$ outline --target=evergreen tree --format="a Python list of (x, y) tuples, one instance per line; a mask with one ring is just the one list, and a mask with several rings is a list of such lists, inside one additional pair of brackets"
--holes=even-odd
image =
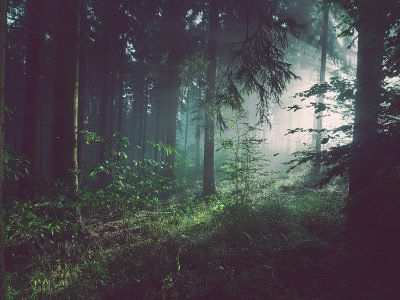
[(43, 14), (45, 1), (41, 0), (33, 0), (27, 3), (28, 27), (28, 35), (26, 61), (26, 93), (24, 109), (24, 127), (22, 141), (22, 152), (25, 158), (29, 159), (31, 165), (29, 178), (21, 178), (20, 192), (25, 193), (29, 187), (28, 180), (35, 180), (38, 175), (40, 150), (39, 138), (40, 122), (40, 106), (41, 108), (39, 89), (39, 85), (43, 46), (44, 42)]
[(56, 39), (56, 67), (57, 73), (55, 81), (55, 100), (53, 152), (53, 175), (55, 179), (64, 179), (71, 188), (76, 190), (78, 186), (78, 142), (77, 138), (78, 124), (78, 100), (79, 78), (79, 55), (80, 27), (80, 0), (74, 0), (70, 1), (59, 1), (58, 5), (59, 11), (59, 18), (57, 26)]
[(204, 151), (204, 162), (203, 185), (203, 196), (209, 196), (216, 192), (214, 174), (214, 130), (216, 103), (216, 78), (217, 66), (218, 46), (218, 42), (217, 42), (220, 23), (219, 16), (219, 8), (217, 0), (211, 0), (209, 6), (208, 19), (209, 17), (209, 31), (208, 42), (206, 51), (207, 69), (207, 80), (205, 104)]
[(5, 248), (4, 225), (3, 198), (4, 200), (3, 189), (4, 167), (3, 163), (4, 151), (4, 113), (5, 105), (4, 107), (5, 85), (5, 59), (7, 43), (6, 41), (7, 31), (7, 0), (1, 0), (0, 3), (0, 300), (6, 300), (6, 291), (5, 264), (4, 254)]

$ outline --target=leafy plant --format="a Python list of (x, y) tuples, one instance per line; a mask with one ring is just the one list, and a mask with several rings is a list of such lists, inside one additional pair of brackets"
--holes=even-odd
[[(131, 212), (140, 209), (150, 209), (159, 204), (161, 195), (171, 186), (170, 179), (163, 175), (168, 167), (165, 163), (150, 159), (138, 160), (130, 160), (127, 151), (131, 147), (127, 138), (114, 135), (115, 150), (112, 152), (110, 157), (103, 163), (95, 167), (89, 175), (93, 177), (98, 177), (105, 174), (108, 178), (108, 184), (104, 187), (95, 193), (95, 203), (87, 203), (94, 200), (92, 197), (86, 197), (87, 205), (94, 208), (102, 210), (110, 214), (120, 214), (126, 212)], [(164, 151), (167, 156), (171, 154), (176, 150), (164, 144), (154, 144), (155, 150)]]
[(15, 154), (12, 150), (6, 149), (6, 150), (3, 155), (4, 172), (6, 176), (7, 177), (16, 181), (24, 177), (25, 177), (29, 176), (31, 164), (29, 160), (20, 157)]
[(257, 124), (253, 126), (243, 120), (248, 116), (242, 110), (235, 114), (231, 127), (234, 131), (234, 137), (220, 140), (220, 147), (218, 150), (227, 150), (230, 158), (223, 163), (221, 167), (225, 173), (227, 181), (231, 184), (232, 188), (230, 193), (234, 197), (236, 202), (246, 202), (251, 200), (251, 197), (256, 197), (257, 192), (262, 192), (261, 184), (266, 175), (266, 166), (268, 162), (261, 151), (260, 146), (265, 140), (257, 137), (257, 132), (261, 130)]

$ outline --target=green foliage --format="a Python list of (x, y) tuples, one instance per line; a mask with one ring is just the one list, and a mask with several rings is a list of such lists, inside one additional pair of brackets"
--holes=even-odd
[[(322, 190), (306, 189), (301, 187), (306, 171), (288, 174), (270, 173), (268, 187), (254, 181), (255, 186), (262, 188), (249, 194), (249, 201), (240, 201), (237, 194), (228, 192), (232, 185), (223, 192), (211, 198), (208, 205), (194, 203), (195, 190), (181, 190), (173, 194), (161, 205), (128, 208), (132, 213), (105, 219), (98, 193), (103, 193), (103, 202), (108, 196), (111, 211), (116, 212), (121, 192), (113, 190), (112, 184), (96, 193), (81, 189), (78, 200), (63, 193), (57, 197), (39, 197), (34, 203), (8, 202), (13, 205), (7, 207), (7, 237), (9, 246), (27, 240), (36, 248), (24, 257), (18, 256), (17, 260), (28, 267), (29, 271), (21, 278), (22, 265), (17, 264), (10, 269), (10, 287), (9, 298), (14, 299), (26, 295), (30, 300), (49, 297), (79, 299), (122, 298), (133, 293), (137, 299), (150, 299), (161, 298), (176, 299), (202, 297), (211, 299), (216, 297), (235, 298), (245, 295), (255, 298), (270, 297), (274, 299), (308, 299), (313, 295), (320, 295), (323, 300), (336, 293), (343, 277), (341, 273), (341, 252), (334, 252), (332, 243), (337, 243), (342, 221), (341, 210), (346, 189), (341, 182), (331, 183)], [(68, 224), (77, 224), (75, 205), (82, 208), (83, 225), (79, 226), (78, 234), (72, 236), (73, 228)], [(239, 136), (244, 143), (248, 142), (254, 132), (246, 125), (240, 124), (244, 129)], [(292, 272), (301, 272), (304, 278), (303, 289), (299, 289), (293, 282)], [(233, 150), (236, 144), (228, 142), (224, 145)], [(250, 142), (249, 149), (255, 146)], [(64, 190), (58, 185), (59, 192)], [(94, 212), (90, 214), (85, 208)]]
[(29, 160), (19, 157), (12, 151), (8, 149), (7, 148), (3, 155), (4, 172), (6, 177), (10, 178), (17, 181), (24, 177), (28, 177), (30, 170), (30, 166), (31, 164)]
[[(113, 151), (108, 159), (104, 162), (98, 165), (89, 175), (93, 177), (107, 176), (107, 185), (93, 194), (89, 193), (84, 198), (84, 205), (87, 211), (102, 211), (109, 215), (115, 214), (120, 215), (126, 212), (132, 212), (143, 209), (151, 209), (160, 204), (160, 197), (172, 186), (169, 178), (163, 175), (168, 167), (165, 163), (156, 161), (151, 159), (146, 159), (142, 161), (136, 160), (130, 160), (127, 153), (129, 146), (129, 142), (126, 138), (122, 138), (115, 135), (114, 142), (118, 145), (114, 147), (120, 150)], [(167, 145), (161, 144), (153, 144), (153, 147), (159, 151), (163, 151), (167, 155), (172, 155), (176, 150)]]
[[(297, 25), (285, 13), (279, 6), (271, 2), (260, 6), (253, 2), (246, 4), (244, 8), (247, 13), (247, 17), (251, 16), (253, 23), (248, 23), (247, 31), (243, 40), (230, 43), (229, 48), (231, 54), (226, 67), (221, 73), (223, 74), (221, 87), (218, 91), (217, 99), (219, 107), (226, 106), (231, 107), (236, 110), (242, 107), (244, 100), (243, 96), (255, 93), (259, 97), (258, 110), (261, 121), (268, 121), (269, 109), (271, 102), (279, 102), (279, 98), (284, 91), (287, 83), (292, 79), (298, 78), (291, 70), (291, 65), (284, 61), (285, 50), (288, 48), (287, 35), (288, 32), (297, 35)], [(216, 117), (220, 124), (223, 121), (219, 113)]]
[[(329, 83), (315, 85), (306, 91), (296, 94), (296, 97), (303, 101), (310, 97), (328, 96), (335, 101), (330, 104), (326, 104), (322, 107), (318, 106), (318, 103), (311, 103), (311, 106), (315, 108), (315, 112), (339, 113), (347, 124), (329, 130), (325, 129), (321, 130), (322, 136), (321, 143), (327, 146), (320, 154), (316, 154), (313, 150), (302, 151), (294, 153), (294, 159), (289, 162), (291, 170), (302, 164), (317, 160), (323, 165), (325, 171), (319, 184), (325, 184), (331, 179), (336, 176), (342, 176), (346, 174), (350, 164), (350, 156), (352, 149), (351, 141), (353, 136), (354, 102), (356, 90), (356, 86), (354, 80), (344, 78), (332, 77)], [(399, 146), (400, 142), (398, 138), (400, 130), (400, 123), (397, 116), (400, 110), (399, 107), (400, 91), (395, 82), (389, 79), (382, 83), (382, 96), (384, 101), (381, 105), (379, 114), (378, 135), (379, 142), (376, 143), (376, 156), (381, 156), (387, 158), (386, 166), (382, 164), (382, 170), (388, 169), (392, 166), (400, 164), (399, 160), (395, 158), (391, 149), (395, 149)], [(301, 128), (289, 129), (287, 134), (291, 134), (299, 132), (317, 132), (313, 129)], [(298, 110), (304, 108), (297, 104), (288, 108), (290, 110)]]
[(244, 121), (246, 118), (246, 113), (240, 111), (236, 113), (231, 129), (235, 132), (235, 136), (231, 138), (224, 138), (220, 139), (220, 148), (217, 150), (223, 150), (227, 152), (229, 158), (222, 163), (221, 168), (226, 173), (226, 182), (232, 190), (228, 191), (236, 202), (246, 202), (257, 197), (257, 193), (262, 192), (262, 187), (259, 186), (265, 181), (267, 161), (259, 146), (265, 141), (257, 137), (257, 133), (262, 130), (257, 125), (253, 126)]
[(86, 145), (94, 142), (104, 142), (105, 138), (99, 135), (95, 132), (93, 132), (85, 130), (80, 132), (84, 137)]
[(24, 244), (29, 245), (30, 251), (36, 250), (43, 251), (47, 251), (60, 243), (69, 242), (74, 242), (77, 238), (79, 233), (78, 214), (77, 216), (78, 205), (73, 199), (66, 194), (59, 194), (59, 195), (39, 197), (29, 202), (23, 202), (18, 199), (12, 199), (7, 202), (7, 206), (5, 218), (5, 231), (8, 243), (12, 245)]

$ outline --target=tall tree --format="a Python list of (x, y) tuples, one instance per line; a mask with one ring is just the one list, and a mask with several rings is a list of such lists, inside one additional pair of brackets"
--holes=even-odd
[[(183, 37), (184, 22), (183, 21), (186, 11), (182, 1), (176, 0), (166, 0), (165, 15), (168, 40), (168, 50), (166, 70), (167, 80), (165, 93), (166, 123), (166, 145), (174, 149), (176, 148), (176, 140), (177, 118), (179, 99), (179, 91), (181, 82), (180, 75), (180, 66), (183, 60), (182, 54), (180, 49)], [(171, 178), (175, 178), (174, 166), (175, 168), (175, 153), (173, 150), (166, 158), (166, 162), (168, 166), (166, 175)]]
[(5, 267), (4, 251), (5, 249), (4, 224), (3, 217), (4, 219), (3, 204), (3, 188), (4, 168), (3, 164), (4, 148), (4, 112), (5, 78), (5, 58), (6, 50), (7, 42), (6, 44), (7, 28), (7, 0), (0, 0), (0, 300), (6, 300), (6, 290)]
[(69, 1), (59, 0), (58, 4), (59, 12), (56, 36), (56, 68), (57, 72), (55, 82), (54, 132), (54, 139), (53, 175), (55, 179), (62, 179), (75, 190), (78, 186), (78, 114), (79, 73), (80, 14), (80, 0), (71, 0)]
[[(214, 140), (214, 125), (210, 118), (214, 119), (215, 114), (220, 124), (224, 124), (223, 118), (219, 108), (223, 106), (228, 106), (234, 110), (241, 109), (244, 101), (243, 95), (257, 94), (259, 98), (258, 111), (261, 121), (268, 121), (270, 102), (278, 102), (289, 81), (296, 77), (290, 69), (291, 65), (284, 61), (284, 50), (288, 48), (287, 37), (287, 31), (294, 28), (293, 22), (285, 16), (284, 9), (279, 5), (279, 1), (253, 0), (254, 1), (232, 2), (217, 2), (224, 10), (224, 14), (219, 14), (217, 3), (210, 2), (209, 29), (209, 41), (206, 52), (207, 62), (206, 110), (205, 135), (205, 148), (203, 182), (203, 195), (209, 195), (215, 191), (213, 170)], [(215, 88), (215, 80), (217, 40), (213, 41), (213, 36), (218, 29), (219, 23), (219, 18), (223, 19), (224, 26), (219, 29), (224, 33), (219, 41), (220, 55), (228, 64), (221, 67), (221, 74), (217, 92)], [(218, 13), (213, 12), (216, 8)], [(213, 97), (213, 93), (218, 94)]]
[(42, 50), (44, 41), (43, 18), (43, 13), (45, 2), (42, 0), (32, 0), (27, 3), (28, 25), (28, 36), (25, 74), (26, 72), (26, 83), (24, 115), (24, 123), (22, 152), (25, 158), (29, 159), (31, 164), (30, 173), (30, 178), (21, 178), (20, 191), (24, 194), (29, 187), (29, 180), (33, 180), (38, 176), (39, 154), (39, 133), (38, 135), (40, 116), (40, 104), (39, 85)]
[[(320, 75), (319, 81), (320, 85), (326, 81), (327, 51), (328, 45), (328, 35), (329, 13), (329, 7), (324, 2), (323, 9), (322, 28), (320, 37), (321, 45)], [(323, 122), (323, 111), (321, 111), (322, 107), (324, 104), (324, 97), (322, 96), (318, 98), (318, 104), (316, 108), (315, 119), (315, 128), (316, 132), (314, 136), (315, 150), (317, 156), (319, 156), (321, 152), (321, 145)], [(314, 176), (319, 176), (321, 164), (318, 157), (314, 164)]]
[(214, 134), (216, 102), (216, 80), (218, 47), (217, 40), (217, 35), (220, 26), (218, 0), (211, 0), (209, 8), (209, 25), (208, 42), (206, 50), (207, 68), (207, 80), (205, 104), (205, 118), (204, 141), (204, 157), (203, 180), (203, 196), (209, 196), (216, 192), (214, 174)]
[(349, 199), (347, 207), (347, 215), (352, 239), (355, 247), (365, 260), (363, 261), (365, 268), (361, 275), (368, 283), (364, 281), (363, 284), (378, 283), (384, 285), (382, 299), (388, 299), (393, 296), (392, 292), (398, 289), (396, 281), (400, 263), (398, 255), (400, 247), (392, 238), (400, 233), (400, 195), (398, 175), (393, 172), (393, 165), (388, 160), (391, 156), (385, 155), (384, 140), (385, 132), (380, 129), (379, 116), (383, 100), (382, 85), (384, 77), (383, 68), (385, 41), (385, 37), (390, 28), (388, 20), (395, 5), (396, 1), (363, 0), (352, 2), (352, 11), (356, 13), (356, 28), (358, 32), (358, 59), (356, 79), (355, 113), (352, 151), (350, 163)]
[[(102, 56), (101, 84), (100, 107), (100, 134), (105, 140), (99, 145), (99, 163), (103, 163), (107, 158), (111, 150), (111, 140), (113, 108), (112, 89), (111, 62), (112, 40), (112, 25), (113, 13), (115, 9), (116, 3), (111, 1), (101, 1), (102, 27), (102, 41), (101, 46)], [(103, 174), (100, 178), (101, 184), (105, 183), (107, 177)]]

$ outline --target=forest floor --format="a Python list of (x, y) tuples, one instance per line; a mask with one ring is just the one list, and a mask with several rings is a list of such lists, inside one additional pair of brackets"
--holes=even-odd
[(236, 299), (373, 299), (366, 296), (353, 296), (349, 284), (352, 275), (348, 264), (352, 262), (352, 256), (347, 248), (344, 231), (342, 210), (344, 197), (343, 189), (336, 183), (322, 189), (315, 189), (278, 184), (253, 201), (245, 203), (234, 203), (227, 201), (228, 196), (222, 191), (206, 203), (196, 200), (194, 189), (184, 189), (176, 193), (159, 209), (126, 213), (122, 218), (98, 216), (83, 218), (84, 227), (78, 241), (60, 246), (56, 249), (44, 247), (29, 257), (17, 256), (9, 265), (10, 299)]

